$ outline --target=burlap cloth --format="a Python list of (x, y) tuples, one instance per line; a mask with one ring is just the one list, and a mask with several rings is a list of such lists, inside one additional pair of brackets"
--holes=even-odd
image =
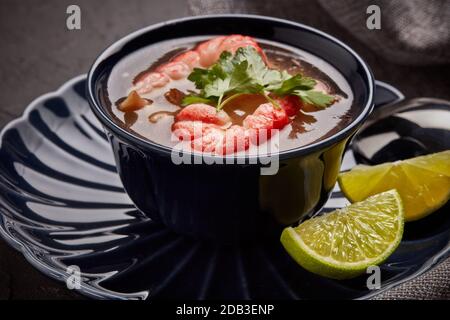
[[(317, 3), (311, 0), (278, 0), (274, 1), (258, 0), (189, 0), (189, 9), (193, 15), (225, 13), (243, 13), (258, 14), (283, 18), (312, 25), (319, 28), (323, 28), (327, 31), (334, 30), (336, 23), (348, 31), (344, 36), (355, 37), (384, 59), (397, 63), (411, 65), (425, 65), (450, 63), (450, 1), (444, 0), (398, 0), (394, 1), (382, 0), (358, 0), (321, 0)], [(378, 295), (373, 299), (441, 299), (450, 300), (450, 257), (435, 268), (414, 279), (400, 285)], [(381, 7), (381, 30), (369, 31), (366, 27), (366, 8), (373, 3)]]

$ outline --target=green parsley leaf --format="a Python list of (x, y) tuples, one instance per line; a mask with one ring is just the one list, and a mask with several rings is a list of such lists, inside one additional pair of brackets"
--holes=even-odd
[(194, 69), (190, 74), (187, 79), (194, 83), (197, 89), (203, 89), (205, 85), (207, 85), (210, 81), (209, 77), (210, 73), (208, 70), (199, 68), (194, 68)]
[(226, 51), (225, 51), (221, 53), (221, 54), (218, 62), (211, 67), (211, 70), (219, 70), (224, 73), (230, 73), (233, 71), (234, 65), (233, 60), (233, 56), (230, 52)]
[(291, 78), (292, 77), (288, 72), (283, 70), (284, 71), (273, 70), (269, 69), (264, 75), (262, 80), (266, 87), (266, 90), (271, 91), (273, 91), (279, 88), (283, 83), (285, 81)]
[(262, 91), (263, 87), (258, 84), (255, 79), (250, 76), (248, 71), (249, 65), (248, 61), (244, 60), (240, 62), (233, 61), (233, 69), (230, 69), (232, 74), (228, 73), (224, 79), (219, 77), (210, 83), (205, 86), (204, 90), (204, 94), (207, 98), (214, 97), (218, 97), (218, 103), (217, 108), (220, 109), (224, 106), (221, 103), (221, 102), (226, 94), (259, 93)]
[(314, 79), (306, 77), (302, 77), (299, 73), (282, 82), (279, 88), (273, 90), (274, 94), (283, 96), (284, 95), (291, 94), (294, 90), (298, 89), (299, 90), (309, 90), (313, 89), (316, 84), (316, 82)]
[(320, 91), (308, 90), (296, 90), (292, 92), (292, 93), (298, 96), (306, 103), (314, 105), (319, 107), (324, 108), (331, 104), (334, 100), (334, 97), (326, 94)]
[(215, 104), (216, 102), (215, 100), (209, 99), (194, 95), (188, 95), (190, 96), (185, 96), (182, 100), (181, 104), (182, 106), (186, 106), (192, 104), (198, 103)]
[(263, 95), (271, 102), (277, 106), (276, 101), (268, 95), (271, 93), (277, 96), (292, 95), (298, 95), (304, 102), (323, 107), (329, 105), (335, 98), (320, 92), (312, 90), (317, 82), (313, 79), (308, 77), (303, 77), (299, 74), (292, 76), (287, 71), (281, 71), (268, 68), (261, 56), (254, 47), (249, 46), (244, 48), (239, 48), (233, 56), (230, 52), (223, 52), (217, 62), (208, 69), (195, 68), (188, 77), (189, 80), (195, 83), (196, 88), (201, 91), (197, 94), (186, 96), (183, 100), (183, 105), (201, 102), (210, 103), (216, 103), (217, 109), (221, 109), (229, 101), (242, 94), (259, 94)]

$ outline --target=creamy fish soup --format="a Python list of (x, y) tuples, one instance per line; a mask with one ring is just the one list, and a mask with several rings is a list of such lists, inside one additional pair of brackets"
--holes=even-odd
[(184, 38), (157, 43), (133, 53), (120, 61), (113, 69), (108, 79), (105, 99), (112, 117), (117, 124), (134, 134), (164, 146), (173, 147), (182, 141), (193, 150), (221, 155), (247, 152), (261, 147), (274, 139), (280, 151), (307, 145), (330, 136), (349, 124), (357, 113), (352, 106), (353, 96), (349, 85), (342, 75), (328, 63), (309, 53), (286, 45), (241, 35)]

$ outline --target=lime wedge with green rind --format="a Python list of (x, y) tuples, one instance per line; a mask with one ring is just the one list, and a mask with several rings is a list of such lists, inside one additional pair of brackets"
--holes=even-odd
[(399, 244), (402, 237), (404, 221), (402, 201), (397, 191), (391, 190), (371, 197), (365, 200), (327, 214), (310, 219), (302, 223), (297, 228), (289, 227), (284, 229), (281, 236), (281, 243), (292, 258), (305, 269), (319, 275), (335, 279), (345, 279), (355, 277), (366, 271), (369, 266), (381, 264), (392, 254)]

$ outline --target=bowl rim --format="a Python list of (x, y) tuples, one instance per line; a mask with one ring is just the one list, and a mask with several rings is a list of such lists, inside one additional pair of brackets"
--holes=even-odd
[[(350, 123), (341, 130), (324, 139), (296, 148), (281, 151), (277, 153), (280, 160), (292, 158), (303, 155), (312, 153), (319, 150), (323, 150), (338, 142), (346, 139), (355, 131), (372, 112), (374, 105), (374, 92), (375, 82), (372, 71), (362, 58), (352, 49), (342, 41), (320, 30), (307, 25), (284, 19), (261, 15), (247, 14), (212, 14), (208, 15), (203, 15), (173, 19), (151, 25), (137, 30), (123, 37), (106, 47), (97, 57), (94, 61), (89, 70), (86, 83), (86, 92), (90, 107), (93, 112), (102, 125), (128, 143), (144, 150), (150, 150), (164, 156), (171, 156), (173, 148), (159, 144), (143, 137), (140, 137), (129, 132), (114, 122), (112, 118), (100, 104), (96, 101), (94, 72), (100, 64), (104, 60), (131, 40), (150, 31), (163, 27), (195, 20), (204, 20), (216, 18), (233, 18), (262, 20), (290, 25), (308, 31), (337, 44), (348, 52), (358, 63), (362, 68), (367, 79), (368, 97), (366, 103), (357, 117)], [(198, 152), (192, 152), (193, 155), (211, 159), (206, 163), (217, 163), (213, 160), (219, 158), (223, 159), (232, 158), (239, 160), (250, 160), (246, 164), (258, 159), (261, 155), (238, 155), (234, 154), (226, 156), (205, 154)], [(268, 157), (272, 156), (272, 154), (262, 155)]]

